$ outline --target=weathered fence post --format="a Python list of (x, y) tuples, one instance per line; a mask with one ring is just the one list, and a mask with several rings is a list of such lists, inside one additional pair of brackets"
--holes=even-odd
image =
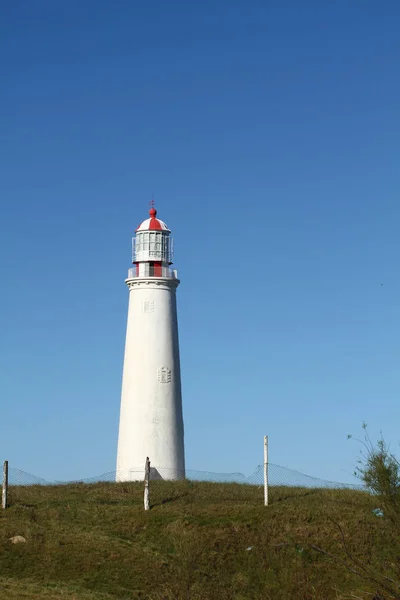
[(4, 461), (3, 468), (3, 473), (2, 494), (2, 509), (6, 509), (7, 507), (8, 485), (8, 461)]
[(148, 457), (146, 458), (145, 469), (145, 474), (144, 501), (144, 506), (145, 510), (149, 510), (150, 508), (149, 488), (150, 470), (150, 461)]
[(268, 507), (268, 436), (264, 436), (264, 505)]

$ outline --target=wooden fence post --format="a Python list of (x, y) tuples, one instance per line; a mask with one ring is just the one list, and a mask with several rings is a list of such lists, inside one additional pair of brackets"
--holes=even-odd
[(3, 468), (3, 473), (2, 494), (2, 509), (6, 509), (7, 507), (8, 485), (8, 461), (4, 461)]
[(149, 510), (150, 508), (149, 488), (150, 470), (150, 461), (148, 457), (146, 458), (145, 467), (145, 474), (144, 501), (144, 506), (145, 510)]
[(268, 507), (268, 436), (264, 436), (264, 505)]

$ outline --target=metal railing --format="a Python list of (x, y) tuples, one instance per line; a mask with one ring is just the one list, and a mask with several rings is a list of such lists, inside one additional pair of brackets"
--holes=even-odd
[(146, 278), (151, 277), (158, 278), (177, 279), (178, 277), (177, 270), (166, 267), (161, 267), (161, 274), (154, 274), (154, 269), (150, 269), (150, 265), (143, 265), (142, 263), (140, 270), (142, 272), (138, 273), (136, 271), (136, 267), (130, 268), (128, 271), (128, 279), (139, 278)]

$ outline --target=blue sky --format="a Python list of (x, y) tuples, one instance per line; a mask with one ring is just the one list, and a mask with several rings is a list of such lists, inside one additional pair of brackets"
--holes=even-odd
[(115, 469), (121, 381), (128, 294), (123, 281), (130, 264), (130, 244), (134, 229), (146, 216), (153, 192), (159, 216), (174, 231), (176, 263), (181, 280), (178, 292), (187, 464), (194, 469), (251, 473), (262, 460), (264, 433), (270, 436), (270, 461), (319, 477), (350, 482), (358, 451), (357, 443), (345, 440), (348, 432), (358, 435), (365, 420), (374, 439), (381, 430), (396, 452), (399, 448), (400, 336), (399, 230), (400, 82), (399, 2), (361, 0), (329, 2), (306, 0), (182, 2), (85, 1), (17, 0), (2, 4), (0, 40), (2, 67), (0, 171), (1, 185), (1, 340), (0, 393), (2, 408), (1, 457), (12, 465), (45, 478), (68, 479), (100, 474)]

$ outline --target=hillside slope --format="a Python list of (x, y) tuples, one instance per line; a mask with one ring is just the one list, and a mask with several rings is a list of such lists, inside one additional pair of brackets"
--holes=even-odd
[[(367, 566), (368, 573), (380, 581), (384, 575), (399, 580), (399, 543), (386, 518), (375, 516), (376, 500), (366, 493), (349, 490), (315, 490), (295, 488), (271, 488), (269, 508), (262, 505), (263, 490), (255, 486), (183, 482), (151, 482), (152, 510), (144, 512), (142, 484), (113, 484), (109, 483), (18, 487), (11, 488), (9, 509), (0, 516), (0, 599), (128, 600), (137, 599), (162, 600), (265, 600), (374, 598), (380, 584), (368, 581), (345, 567), (345, 562), (355, 571), (363, 571), (346, 553)], [(16, 535), (24, 536), (26, 543), (12, 544), (9, 538)], [(341, 528), (346, 542), (347, 552), (343, 546)], [(394, 597), (384, 591), (384, 600)]]

